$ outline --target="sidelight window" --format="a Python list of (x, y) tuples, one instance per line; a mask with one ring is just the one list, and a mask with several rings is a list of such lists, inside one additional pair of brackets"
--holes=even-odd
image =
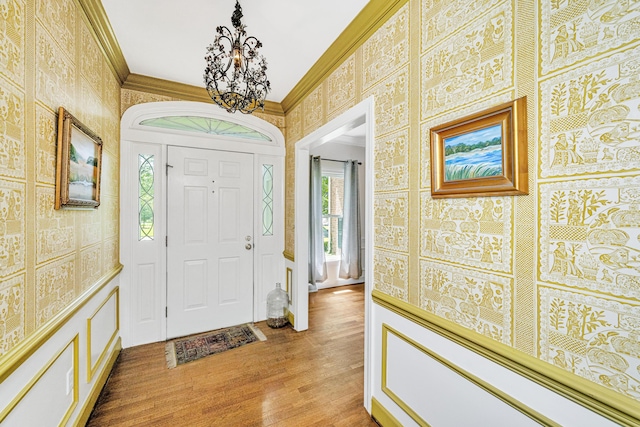
[(273, 236), (273, 165), (263, 164), (262, 171), (262, 212), (263, 236)]
[(140, 154), (138, 157), (138, 221), (139, 227), (138, 240), (154, 240), (154, 211), (153, 207), (154, 203), (154, 155), (146, 155)]

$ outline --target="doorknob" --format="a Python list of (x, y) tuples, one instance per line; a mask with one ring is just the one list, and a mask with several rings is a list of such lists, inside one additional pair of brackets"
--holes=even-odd
[(247, 250), (251, 250), (252, 248), (252, 244), (248, 243), (245, 245), (245, 249)]

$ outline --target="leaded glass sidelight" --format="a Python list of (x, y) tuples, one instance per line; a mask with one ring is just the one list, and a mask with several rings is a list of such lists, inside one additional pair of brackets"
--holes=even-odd
[(153, 240), (154, 236), (154, 212), (153, 208), (154, 198), (154, 155), (146, 155), (140, 154), (138, 157), (138, 178), (139, 182), (138, 189), (138, 204), (139, 240)]
[(273, 165), (263, 164), (262, 171), (262, 208), (263, 236), (273, 236)]

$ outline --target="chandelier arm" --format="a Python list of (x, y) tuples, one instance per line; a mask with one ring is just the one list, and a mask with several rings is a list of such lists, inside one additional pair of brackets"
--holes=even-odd
[(263, 46), (262, 45), (262, 44), (257, 38), (253, 36), (250, 36), (246, 38), (243, 44), (245, 45), (249, 45), (250, 43), (251, 42), (255, 42), (255, 48), (257, 49)]
[[(230, 48), (231, 47), (233, 46), (234, 38), (234, 34), (225, 26), (220, 26), (216, 29), (218, 36), (217, 34), (216, 41), (217, 47), (222, 48), (222, 44), (221, 41), (226, 40), (229, 44)], [(221, 51), (224, 52), (223, 48)]]
[(243, 43), (243, 53), (247, 58), (252, 59), (256, 57), (258, 53), (257, 51), (261, 46), (261, 42), (254, 37), (248, 37)]
[[(217, 41), (216, 45), (220, 52), (216, 56), (222, 60), (225, 56), (225, 50), (223, 47), (223, 43), (228, 45), (230, 52), (234, 43), (233, 39), (233, 35), (228, 28), (223, 26), (224, 27), (218, 27), (218, 34)], [(221, 71), (224, 76), (231, 67), (232, 61), (233, 63), (233, 59), (230, 54), (225, 68)], [(222, 33), (226, 31), (226, 34)]]

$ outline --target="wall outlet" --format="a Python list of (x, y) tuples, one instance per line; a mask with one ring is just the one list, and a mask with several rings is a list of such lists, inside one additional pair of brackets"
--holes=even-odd
[(70, 368), (66, 375), (66, 395), (69, 395), (73, 389), (74, 385), (74, 371), (73, 367), (71, 368)]

